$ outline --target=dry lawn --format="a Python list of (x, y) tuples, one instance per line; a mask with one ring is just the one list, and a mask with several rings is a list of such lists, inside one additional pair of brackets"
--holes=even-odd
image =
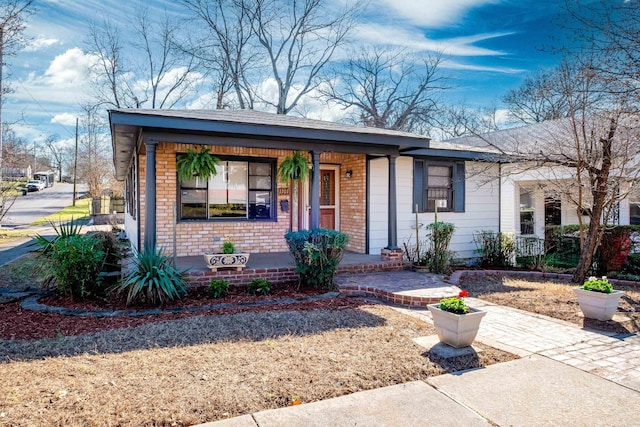
[(568, 321), (584, 327), (621, 333), (633, 333), (640, 332), (640, 287), (617, 286), (613, 288), (624, 290), (625, 294), (621, 299), (618, 310), (618, 315), (612, 321), (604, 322), (591, 319), (585, 319), (581, 314), (573, 288), (577, 285), (556, 281), (542, 281), (527, 280), (498, 276), (489, 276), (485, 277), (466, 277), (460, 282), (460, 287), (469, 291), (470, 295), (496, 304), (508, 306)]
[(450, 370), (473, 367), (513, 359), (511, 355), (489, 348), (475, 358), (456, 361), (446, 368), (411, 340), (415, 337), (434, 334), (430, 325), (388, 307), (371, 305), (354, 309), (305, 311), (282, 311), (194, 317), (87, 335), (32, 341), (0, 341), (0, 425), (38, 426), (187, 425), (226, 418), (265, 409), (286, 406), (299, 399), (303, 403), (438, 375)]

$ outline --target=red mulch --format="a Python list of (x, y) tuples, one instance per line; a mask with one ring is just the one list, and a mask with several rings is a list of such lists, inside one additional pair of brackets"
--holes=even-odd
[[(300, 298), (324, 293), (325, 291), (303, 288), (297, 290), (291, 286), (283, 285), (272, 285), (269, 295), (259, 296), (248, 294), (245, 287), (230, 287), (228, 293), (225, 297), (214, 299), (209, 296), (206, 287), (190, 288), (187, 295), (179, 300), (169, 301), (161, 307), (165, 308), (192, 307), (207, 305), (229, 303), (236, 304), (244, 302), (251, 302), (267, 300), (290, 298)], [(54, 295), (40, 299), (40, 302), (47, 305), (78, 309), (97, 310), (141, 310), (157, 308), (149, 304), (139, 304), (126, 306), (126, 294), (116, 295), (111, 293), (108, 297), (99, 299), (88, 299), (84, 301), (76, 302), (70, 297)]]
[[(246, 312), (260, 312), (276, 310), (314, 310), (355, 308), (366, 303), (359, 299), (338, 296), (338, 297), (296, 303), (249, 307), (240, 306), (223, 309), (178, 313), (165, 313), (156, 315), (138, 316), (97, 317), (89, 316), (71, 316), (49, 313), (44, 313), (22, 309), (19, 302), (0, 304), (0, 339), (31, 340), (61, 336), (79, 335), (119, 328), (133, 327), (149, 323), (178, 319), (201, 315), (219, 315)], [(183, 300), (164, 307), (186, 307), (235, 302), (245, 302), (271, 299), (292, 298), (312, 295), (320, 292), (308, 290), (278, 289), (268, 296), (254, 296), (236, 292), (224, 298), (217, 299), (203, 298), (201, 293), (193, 292)], [(42, 303), (73, 308), (82, 308), (96, 310), (104, 309), (110, 305), (115, 308), (124, 310), (125, 306), (113, 306), (113, 301), (101, 303), (94, 301), (88, 301), (81, 303), (73, 302), (70, 298), (49, 297), (41, 299)], [(127, 307), (131, 309), (141, 309), (145, 307)]]

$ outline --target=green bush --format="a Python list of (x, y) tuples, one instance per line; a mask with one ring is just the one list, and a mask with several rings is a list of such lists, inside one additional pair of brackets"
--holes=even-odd
[(609, 294), (613, 291), (613, 287), (608, 281), (607, 277), (605, 275), (600, 279), (592, 276), (585, 281), (583, 285), (583, 289), (591, 291), (605, 293)]
[(427, 226), (429, 233), (429, 238), (430, 246), (426, 254), (427, 266), (430, 271), (439, 274), (446, 274), (450, 269), (452, 254), (449, 250), (449, 247), (455, 228), (454, 224), (443, 222), (434, 222)]
[(81, 234), (82, 224), (82, 220), (74, 220), (72, 217), (71, 221), (65, 222), (61, 222), (57, 224), (49, 220), (49, 225), (53, 228), (56, 234), (54, 239), (50, 240), (38, 234), (34, 237), (35, 242), (40, 248), (42, 255), (49, 256), (55, 242), (60, 239), (65, 239), (73, 236), (77, 236)]
[(628, 256), (626, 265), (624, 266), (623, 273), (627, 275), (631, 275), (638, 276), (640, 275), (640, 253), (633, 253)]
[(257, 295), (268, 295), (271, 289), (271, 284), (268, 280), (255, 278), (249, 282), (247, 286), (247, 290), (250, 294)]
[(284, 235), (290, 252), (296, 263), (296, 271), (300, 276), (301, 283), (320, 289), (330, 289), (334, 287), (333, 278), (348, 242), (348, 235), (334, 230), (319, 228), (311, 230), (302, 230), (295, 232), (289, 232)]
[(208, 291), (209, 295), (213, 298), (220, 298), (226, 296), (228, 292), (229, 284), (228, 280), (218, 279), (211, 279), (208, 287)]
[(105, 231), (98, 231), (96, 232), (87, 233), (87, 235), (92, 237), (101, 241), (100, 248), (104, 253), (104, 260), (103, 271), (120, 271), (120, 261), (123, 257), (122, 252), (123, 252), (122, 248), (113, 232)]
[(65, 238), (59, 238), (53, 241), (47, 251), (51, 261), (51, 265), (56, 282), (58, 291), (64, 295), (71, 295), (74, 300), (81, 300), (90, 294), (97, 294), (100, 290), (100, 281), (98, 275), (103, 265), (104, 253), (100, 248), (101, 240), (84, 235), (71, 235)]
[(508, 267), (513, 266), (513, 260), (515, 259), (516, 249), (515, 239), (509, 234), (498, 232), (498, 233), (487, 230), (483, 230), (474, 234), (474, 241), (480, 256), (479, 260), (482, 267)]
[(120, 292), (127, 292), (127, 305), (136, 302), (142, 303), (147, 302), (156, 305), (160, 305), (169, 300), (179, 299), (187, 293), (186, 289), (187, 283), (184, 277), (185, 270), (179, 270), (171, 263), (171, 258), (164, 255), (162, 249), (148, 252), (135, 252), (134, 269), (117, 289)]

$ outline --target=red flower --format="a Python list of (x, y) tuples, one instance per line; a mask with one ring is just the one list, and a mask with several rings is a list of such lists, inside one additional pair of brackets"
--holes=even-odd
[(459, 298), (467, 297), (469, 295), (468, 291), (464, 290), (463, 290), (458, 294)]

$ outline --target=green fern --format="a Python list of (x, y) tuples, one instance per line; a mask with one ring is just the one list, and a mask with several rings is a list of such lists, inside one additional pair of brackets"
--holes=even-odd
[(199, 151), (188, 149), (187, 148), (186, 153), (180, 154), (177, 157), (176, 167), (179, 181), (183, 182), (191, 180), (196, 176), (205, 180), (217, 174), (216, 166), (220, 164), (220, 160), (216, 156), (212, 155), (209, 148), (203, 146)]
[(281, 182), (287, 183), (291, 180), (305, 180), (309, 174), (309, 168), (306, 157), (300, 152), (295, 152), (291, 157), (287, 156), (278, 168), (278, 176)]

